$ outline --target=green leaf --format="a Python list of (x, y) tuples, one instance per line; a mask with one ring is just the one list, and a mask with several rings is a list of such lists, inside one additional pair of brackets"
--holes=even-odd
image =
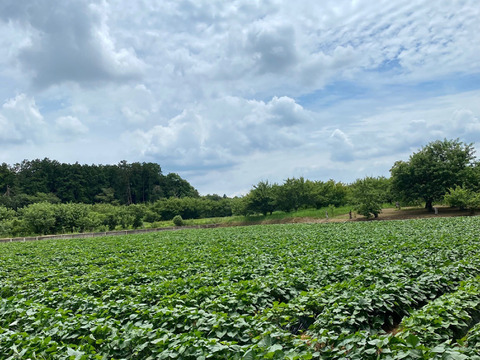
[(406, 338), (406, 343), (412, 347), (416, 347), (419, 344), (420, 340), (418, 337), (412, 334), (408, 334), (410, 335)]

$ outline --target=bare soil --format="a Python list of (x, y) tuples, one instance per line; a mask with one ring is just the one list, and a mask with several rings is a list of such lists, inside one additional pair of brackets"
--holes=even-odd
[[(452, 208), (444, 206), (437, 206), (438, 214), (436, 214), (433, 212), (429, 212), (427, 209), (415, 207), (405, 208), (400, 209), (392, 208), (383, 209), (379, 216), (378, 220), (391, 220), (414, 219), (427, 218), (444, 217), (465, 216), (469, 216), (474, 215), (468, 210), (460, 210), (457, 208)], [(358, 220), (365, 219), (365, 218), (359, 215)]]
[(461, 210), (444, 206), (437, 206), (438, 210), (438, 214), (430, 212), (426, 209), (417, 207), (407, 207), (399, 209), (393, 208), (387, 208), (383, 209), (378, 218), (372, 218), (368, 219), (362, 215), (354, 214), (352, 219), (349, 219), (349, 215), (347, 214), (327, 219), (307, 218), (287, 218), (283, 219), (267, 220), (261, 223), (265, 224), (270, 223), (325, 223), (338, 222), (361, 221), (371, 221), (394, 220), (416, 219), (427, 218), (444, 217), (467, 216), (473, 216), (469, 210)]

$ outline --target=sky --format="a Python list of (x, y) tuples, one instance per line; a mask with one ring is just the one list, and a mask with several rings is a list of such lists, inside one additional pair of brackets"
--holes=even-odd
[(26, 159), (47, 158), (67, 163), (96, 164), (118, 164), (121, 160), (159, 163), (164, 173), (177, 172), (203, 194), (242, 195), (262, 180), (281, 183), (288, 178), (302, 176), (311, 180), (352, 182), (366, 176), (387, 176), (395, 161), (405, 159), (431, 141), (457, 138), (480, 149), (480, 7), (477, 0), (328, 0), (320, 1), (232, 0), (91, 1), (85, 0), (1, 0), (0, 5), (0, 163), (14, 164)]

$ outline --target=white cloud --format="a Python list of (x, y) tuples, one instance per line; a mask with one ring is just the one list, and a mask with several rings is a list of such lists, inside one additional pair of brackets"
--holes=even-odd
[(26, 71), (30, 73), (34, 84), (40, 87), (46, 87), (64, 82), (93, 83), (104, 81), (126, 80), (137, 77), (141, 74), (144, 68), (144, 64), (136, 55), (132, 48), (124, 47), (117, 47), (109, 32), (106, 3), (96, 5), (90, 4), (86, 1), (66, 2), (60, 1), (54, 2), (42, 0), (35, 2), (8, 2), (3, 7), (3, 17), (14, 22), (29, 31), (29, 41), (18, 50), (18, 57)]
[(480, 112), (477, 112), (477, 115), (471, 110), (463, 108), (454, 111), (452, 115), (452, 120), (451, 122), (452, 128), (456, 129), (467, 141), (475, 142), (476, 140), (478, 143), (480, 136), (480, 123), (479, 116)]
[(79, 119), (73, 116), (64, 116), (58, 118), (55, 123), (57, 128), (61, 135), (69, 137), (74, 137), (74, 136), (86, 134), (88, 131), (88, 127), (83, 124)]
[(250, 154), (260, 151), (287, 148), (293, 149), (303, 143), (298, 131), (298, 126), (308, 124), (312, 119), (312, 114), (305, 110), (292, 99), (285, 97), (279, 98), (275, 97), (267, 103), (261, 101), (247, 100), (232, 97), (228, 97), (210, 102), (202, 106), (186, 110), (163, 125), (157, 125), (146, 131), (138, 129), (135, 133), (137, 146), (145, 155), (166, 161), (173, 164), (185, 166), (192, 165), (197, 166), (201, 164), (210, 165), (215, 164), (219, 166), (236, 162), (235, 157), (241, 155)]
[(330, 136), (328, 143), (330, 148), (329, 150), (330, 156), (333, 161), (347, 162), (352, 160), (356, 157), (354, 145), (348, 136), (344, 132), (339, 129), (335, 129), (333, 133)]
[(295, 32), (294, 27), (282, 24), (260, 23), (255, 23), (253, 27), (248, 31), (246, 41), (246, 50), (253, 61), (257, 70), (261, 73), (267, 73), (269, 72), (276, 73), (288, 71), (289, 67), (293, 66), (297, 61), (297, 55), (295, 47)]
[(45, 141), (44, 132), (46, 125), (42, 116), (33, 98), (29, 98), (24, 94), (20, 94), (8, 100), (2, 106), (0, 113), (0, 139), (3, 144), (15, 143), (38, 142)]
[[(437, 97), (425, 100), (414, 101), (385, 109), (374, 109), (374, 114), (361, 117), (358, 121), (348, 123), (348, 136), (337, 130), (331, 136), (336, 138), (336, 142), (340, 149), (347, 149), (354, 144), (354, 159), (373, 159), (385, 156), (393, 156), (402, 157), (434, 140), (446, 138), (459, 138), (463, 141), (472, 142), (478, 142), (480, 134), (479, 118), (480, 110), (480, 91), (474, 91), (460, 94)], [(334, 158), (338, 161), (348, 161), (352, 159), (339, 157)]]
[(285, 2), (277, 0), (228, 2), (217, 0), (141, 2), (124, 2), (81, 0), (70, 2), (40, 0), (0, 1), (0, 94), (0, 99), (8, 99), (0, 110), (0, 143), (10, 145), (0, 156), (2, 161), (17, 162), (19, 157), (62, 156), (61, 161), (116, 162), (124, 158), (133, 161), (158, 161), (164, 169), (180, 171), (202, 186), (202, 191), (221, 192), (216, 186), (227, 186), (229, 194), (266, 178), (278, 181), (291, 176), (330, 177), (346, 180), (368, 175), (387, 174), (390, 164), (433, 140), (446, 137), (478, 142), (480, 131), (479, 118), (480, 40), (478, 30), (480, 8), (475, 0), (446, 1), (404, 0), (338, 0)]

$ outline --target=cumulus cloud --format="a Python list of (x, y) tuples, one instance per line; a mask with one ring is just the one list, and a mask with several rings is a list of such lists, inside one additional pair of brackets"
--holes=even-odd
[(24, 94), (19, 94), (14, 98), (7, 100), (2, 106), (0, 113), (0, 141), (4, 144), (8, 144), (44, 141), (45, 130), (46, 126), (43, 117), (38, 108), (33, 98), (28, 97)]
[(351, 122), (343, 127), (348, 130), (347, 135), (338, 129), (333, 132), (330, 138), (330, 143), (340, 150), (340, 155), (332, 154), (332, 159), (339, 161), (351, 161), (349, 157), (342, 157), (342, 149), (349, 149), (354, 145), (353, 160), (366, 159), (377, 159), (383, 157), (389, 157), (398, 160), (434, 140), (446, 138), (459, 138), (463, 141), (470, 142), (478, 142), (480, 134), (480, 123), (479, 119), (480, 107), (478, 100), (480, 95), (478, 91), (472, 92), (431, 98), (431, 99), (415, 101), (383, 109), (377, 109), (372, 112), (375, 114), (362, 117), (356, 122)]
[(83, 124), (79, 119), (73, 116), (63, 116), (56, 119), (55, 123), (57, 128), (61, 135), (69, 137), (74, 137), (78, 135), (82, 135), (88, 133), (88, 127)]
[(289, 97), (275, 98), (267, 102), (228, 97), (214, 101), (202, 106), (185, 110), (180, 114), (170, 119), (166, 124), (157, 125), (146, 131), (142, 130), (136, 130), (135, 135), (137, 145), (143, 154), (179, 165), (197, 165), (203, 163), (209, 165), (215, 164), (219, 166), (236, 163), (235, 157), (262, 151), (269, 151), (288, 148), (293, 149), (303, 143), (302, 138), (298, 131), (300, 125), (304, 126), (312, 120), (312, 114), (304, 109)]
[(295, 35), (295, 31), (292, 26), (284, 25), (258, 23), (250, 29), (247, 34), (246, 45), (246, 50), (250, 52), (258, 72), (262, 73), (269, 72), (278, 73), (286, 70), (296, 63)]
[(18, 57), (25, 69), (32, 74), (34, 84), (40, 87), (71, 81), (79, 83), (93, 83), (107, 80), (111, 81), (126, 80), (137, 77), (141, 74), (144, 64), (136, 55), (135, 51), (131, 48), (126, 47), (118, 48), (110, 34), (109, 28), (107, 24), (107, 11), (105, 3), (101, 5), (90, 4), (86, 1), (65, 2), (61, 1), (54, 2), (42, 0), (34, 2), (20, 2), (6, 0), (0, 7), (1, 18), (12, 21), (29, 30), (29, 41), (23, 47), (18, 50)]
[(460, 3), (442, 2), (436, 5), (423, 1), (382, 1), (374, 3), (364, 0), (353, 2), (347, 1), (297, 2), (293, 4), (280, 4), (268, 1), (259, 3), (241, 1), (234, 3), (212, 3), (168, 2), (155, 6), (150, 5), (148, 17), (140, 11), (134, 25), (149, 35), (135, 39), (137, 48), (147, 54), (150, 65), (160, 67), (163, 82), (178, 81), (179, 77), (189, 87), (200, 87), (199, 93), (204, 94), (210, 90), (226, 91), (235, 96), (247, 96), (280, 90), (287, 95), (294, 96), (322, 87), (332, 79), (352, 79), (366, 72), (370, 77), (374, 71), (389, 75), (376, 81), (400, 83), (417, 79), (428, 79), (455, 71), (478, 70), (480, 62), (474, 54), (480, 52), (480, 43), (472, 40), (480, 10), (474, 0), (465, 0)]
[[(429, 2), (424, 0), (339, 0), (280, 2), (276, 0), (228, 2), (217, 0), (143, 2), (15, 0), (2, 0), (0, 4), (0, 40), (0, 101), (11, 98), (0, 108), (0, 138), (3, 143), (35, 146), (32, 157), (48, 146), (39, 139), (55, 142), (49, 154), (60, 154), (61, 139), (39, 136), (45, 129), (67, 138), (72, 162), (89, 155), (88, 162), (117, 162), (120, 157), (135, 161), (158, 161), (166, 168), (181, 170), (213, 191), (220, 191), (211, 180), (221, 176), (256, 183), (256, 176), (281, 180), (293, 175), (324, 176), (346, 180), (351, 173), (360, 178), (363, 172), (373, 175), (400, 159), (430, 141), (444, 137), (476, 142), (479, 137), (480, 99), (477, 89), (480, 77), (480, 43), (477, 30), (480, 8), (475, 0)], [(88, 151), (82, 149), (89, 140)]]
[(331, 159), (334, 161), (346, 162), (351, 161), (355, 158), (355, 151), (353, 143), (350, 139), (344, 132), (339, 129), (335, 129), (333, 133), (330, 136), (328, 143), (330, 148), (329, 150)]
[(465, 139), (473, 142), (478, 140), (480, 136), (480, 124), (479, 115), (475, 115), (473, 111), (468, 109), (462, 108), (454, 111), (452, 115), (452, 126), (460, 132)]

